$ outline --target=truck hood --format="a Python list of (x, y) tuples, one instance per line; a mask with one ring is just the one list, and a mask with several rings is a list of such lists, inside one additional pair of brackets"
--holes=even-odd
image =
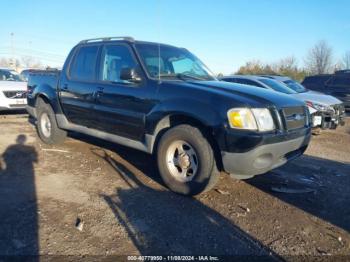
[(207, 90), (209, 92), (219, 92), (224, 93), (229, 96), (230, 95), (240, 98), (241, 102), (245, 103), (249, 106), (252, 106), (258, 104), (265, 106), (275, 106), (279, 108), (286, 107), (301, 106), (305, 103), (288, 95), (270, 90), (257, 87), (240, 84), (221, 81), (189, 81), (187, 82), (182, 82), (186, 85), (189, 85), (194, 88), (199, 88)]
[(305, 101), (309, 101), (327, 106), (338, 104), (341, 104), (342, 102), (336, 98), (332, 96), (320, 93), (310, 92), (304, 92), (306, 93), (302, 93), (292, 94), (292, 96), (301, 100)]
[(27, 82), (13, 81), (0, 81), (0, 90), (3, 91), (26, 91), (27, 89)]

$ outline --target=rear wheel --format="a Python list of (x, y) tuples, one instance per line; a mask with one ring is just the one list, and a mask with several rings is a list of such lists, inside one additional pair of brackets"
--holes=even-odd
[(217, 169), (213, 151), (211, 146), (207, 140), (199, 130), (200, 129), (187, 125), (179, 125), (167, 131), (162, 137), (159, 143), (157, 157), (160, 174), (165, 184), (174, 192), (186, 195), (195, 195), (211, 189), (216, 183), (219, 173)]
[(67, 135), (67, 132), (59, 128), (56, 121), (55, 115), (53, 110), (49, 104), (45, 103), (45, 101), (39, 98), (37, 105), (37, 125), (36, 123), (37, 132), (40, 138), (44, 143), (49, 144), (58, 144), (63, 143)]

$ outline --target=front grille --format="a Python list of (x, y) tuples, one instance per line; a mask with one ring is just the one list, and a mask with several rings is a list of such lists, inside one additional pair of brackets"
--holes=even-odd
[(26, 91), (5, 91), (3, 92), (6, 97), (12, 99), (18, 99), (22, 98), (22, 99), (27, 97), (27, 95)]
[(291, 107), (283, 108), (282, 111), (282, 117), (284, 120), (284, 124), (286, 129), (289, 130), (293, 130), (305, 127), (308, 123), (308, 116), (305, 107), (300, 106), (302, 107)]

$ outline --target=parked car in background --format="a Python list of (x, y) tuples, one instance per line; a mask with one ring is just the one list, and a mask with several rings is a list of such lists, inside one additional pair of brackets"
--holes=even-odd
[(27, 103), (26, 96), (27, 84), (24, 80), (18, 73), (11, 69), (5, 68), (0, 68), (0, 111), (7, 110), (17, 110), (24, 109)]
[(338, 99), (342, 101), (346, 109), (346, 110), (350, 110), (350, 70), (342, 70), (334, 72), (336, 74), (328, 75), (320, 75), (310, 76), (306, 77), (302, 83), (306, 88), (328, 94), (338, 98)]
[(324, 92), (325, 90), (325, 85), (326, 81), (330, 79), (331, 75), (332, 74), (321, 74), (323, 75), (319, 75), (309, 76), (305, 77), (303, 81), (301, 83), (305, 88), (318, 92)]
[(329, 128), (334, 129), (340, 124), (343, 125), (345, 115), (344, 108), (341, 101), (340, 101), (334, 97), (320, 93), (310, 92), (297, 82), (287, 77), (277, 76), (267, 76), (245, 75), (234, 75), (220, 78), (221, 80), (231, 82), (261, 87), (290, 95), (305, 102), (312, 117), (312, 121), (313, 127)]
[(29, 78), (27, 111), (35, 118), (38, 134), (42, 141), (48, 144), (64, 142), (67, 130), (86, 134), (137, 149), (157, 156), (159, 172), (165, 184), (173, 191), (187, 195), (198, 194), (213, 187), (221, 171), (226, 171), (236, 178), (245, 179), (261, 174), (278, 167), (303, 154), (309, 144), (311, 133), (309, 114), (304, 102), (281, 93), (219, 81), (201, 61), (186, 49), (163, 44), (139, 41), (129, 37), (114, 37), (86, 40), (82, 41), (74, 47), (67, 58), (62, 71), (33, 73)]
[(298, 94), (307, 104), (312, 111), (318, 110), (316, 114), (312, 112), (315, 116), (321, 117), (322, 121), (321, 126), (323, 128), (336, 128), (338, 124), (344, 125), (345, 109), (343, 102), (335, 97), (330, 95), (325, 94), (321, 92), (310, 90), (306, 88), (298, 82), (290, 78), (285, 76), (271, 75), (264, 75), (267, 77), (274, 79), (283, 83), (298, 93)]

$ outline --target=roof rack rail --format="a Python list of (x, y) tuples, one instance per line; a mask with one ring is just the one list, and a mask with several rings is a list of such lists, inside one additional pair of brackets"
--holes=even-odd
[(116, 40), (123, 40), (133, 42), (135, 41), (133, 37), (125, 36), (120, 36), (122, 37), (116, 36), (118, 37), (107, 37), (95, 38), (83, 40), (79, 42), (79, 44), (93, 42), (107, 41)]

